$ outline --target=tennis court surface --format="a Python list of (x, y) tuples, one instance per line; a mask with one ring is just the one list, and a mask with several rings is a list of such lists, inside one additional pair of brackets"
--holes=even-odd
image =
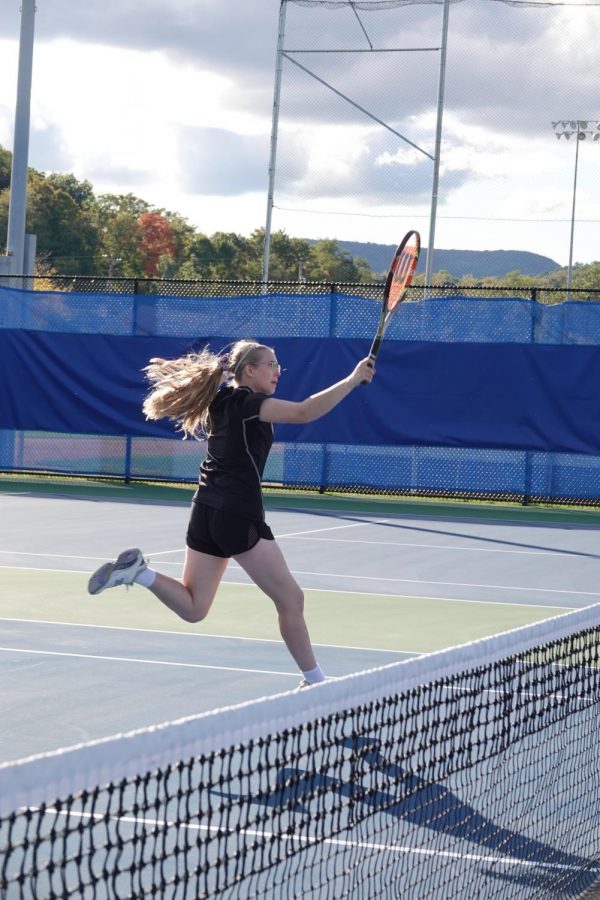
[(16, 480), (3, 482), (0, 494), (0, 671), (3, 731), (0, 749), (0, 894), (1, 898), (134, 897), (580, 897), (600, 881), (600, 762), (597, 751), (600, 638), (598, 520), (595, 514), (462, 505), (354, 502), (270, 495), (268, 519), (306, 596), (307, 618), (322, 667), (334, 678), (324, 685), (297, 692), (299, 676), (279, 638), (272, 606), (232, 563), (208, 619), (196, 626), (180, 622), (143, 588), (117, 589), (91, 599), (84, 589), (91, 570), (127, 546), (140, 545), (157, 569), (176, 575), (181, 567), (189, 491), (143, 492), (133, 486), (40, 486)]

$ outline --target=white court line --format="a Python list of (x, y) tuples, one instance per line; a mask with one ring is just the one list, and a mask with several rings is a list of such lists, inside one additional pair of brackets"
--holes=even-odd
[[(558, 610), (575, 611), (581, 607), (547, 605), (536, 603), (514, 602), (483, 600), (421, 594), (413, 595), (380, 592), (368, 593), (358, 590), (312, 587), (304, 585), (302, 590), (331, 594), (339, 594), (346, 596), (389, 598), (396, 600), (422, 600), (502, 607), (548, 610), (553, 610), (558, 614)], [(236, 586), (256, 587), (252, 582), (237, 582), (223, 579), (223, 583)]]
[[(52, 620), (26, 619), (10, 617), (0, 617), (0, 622), (10, 622), (24, 624), (39, 624), (51, 626), (110, 630), (142, 633), (154, 636), (163, 635), (192, 638), (201, 638), (230, 640), (244, 642), (267, 643), (283, 646), (283, 639), (260, 638), (236, 635), (213, 634), (204, 632), (195, 632), (173, 631), (162, 629), (152, 629), (127, 626), (101, 625), (94, 623), (65, 622)], [(363, 652), (374, 652), (390, 654), (409, 654), (422, 655), (425, 651), (408, 650), (370, 647), (361, 647), (346, 645), (325, 644), (312, 642), (313, 647), (341, 650), (351, 650)]]
[[(263, 841), (277, 838), (283, 842), (292, 840), (300, 842), (304, 848), (323, 845), (382, 852), (389, 854), (399, 854), (458, 860), (462, 861), (467, 860), (491, 866), (521, 867), (562, 871), (579, 871), (581, 867), (565, 863), (549, 862), (533, 859), (524, 859), (514, 856), (440, 849), (388, 843), (381, 841), (375, 841), (305, 835), (296, 833), (292, 835), (262, 829), (242, 828), (237, 833), (247, 838), (259, 838)], [(193, 832), (203, 832), (217, 835), (232, 834), (233, 830), (224, 829), (221, 824), (207, 824), (199, 822), (175, 822), (165, 818), (121, 814), (108, 816), (111, 822), (134, 824), (137, 830), (141, 826), (148, 829), (166, 829), (175, 827)], [(71, 809), (59, 812), (58, 815), (72, 819), (78, 818), (89, 821), (106, 821), (106, 816), (100, 812), (94, 813)], [(55, 818), (57, 813), (50, 807), (47, 813)], [(600, 872), (599, 868), (590, 868), (587, 872)], [(35, 811), (39, 811), (39, 807), (29, 807)]]
[(0, 564), (0, 570), (5, 569), (7, 570), (18, 571), (25, 573), (30, 572), (44, 572), (53, 574), (88, 575), (91, 573), (87, 570), (79, 569), (63, 569), (46, 567), (18, 566), (4, 565)]
[(277, 538), (292, 537), (315, 534), (332, 531), (361, 527), (365, 524), (374, 524), (372, 523), (359, 522), (357, 523), (352, 523), (343, 525), (331, 526), (322, 528), (305, 530), (296, 532), (280, 534), (275, 535)]
[[(308, 576), (337, 579), (367, 580), (377, 582), (386, 582), (423, 585), (435, 585), (447, 587), (464, 587), (516, 592), (528, 592), (599, 597), (600, 591), (596, 592), (578, 591), (572, 590), (539, 588), (524, 586), (510, 586), (474, 583), (449, 582), (417, 579), (390, 578), (373, 576), (354, 575), (347, 573), (329, 573), (295, 570), (291, 570), (294, 576)], [(61, 569), (42, 567), (24, 567), (4, 565), (0, 565), (0, 570), (5, 569), (14, 571), (31, 572), (44, 572), (54, 574), (83, 575), (90, 574), (83, 570)], [(334, 591), (330, 589), (318, 587), (311, 587), (304, 585), (304, 590), (310, 590), (348, 594), (365, 594), (361, 591), (345, 590), (341, 589)], [(488, 603), (494, 601), (472, 600), (464, 598), (427, 597), (423, 596), (422, 599), (449, 600), (456, 602)], [(223, 583), (230, 585), (238, 585), (256, 587), (252, 582), (241, 582), (231, 581), (224, 578)], [(539, 608), (537, 604), (516, 603), (508, 605), (528, 606)], [(231, 567), (243, 571), (236, 563), (231, 563)], [(381, 596), (400, 596), (395, 594), (385, 594)], [(163, 565), (170, 565), (166, 561)]]
[[(291, 570), (293, 575), (299, 575), (329, 578), (348, 578), (354, 580), (364, 580), (378, 582), (384, 582), (446, 586), (455, 587), (468, 587), (507, 591), (527, 591), (541, 593), (578, 595), (600, 597), (600, 591), (594, 592), (539, 588), (518, 586), (471, 583), (451, 582), (417, 579), (394, 578), (381, 576), (372, 576), (356, 575), (348, 573), (329, 573), (298, 570)], [(235, 563), (232, 567), (240, 568)]]
[(78, 653), (69, 653), (65, 652), (4, 647), (0, 647), (0, 652), (5, 652), (29, 655), (54, 656), (61, 657), (115, 662), (137, 663), (155, 666), (164, 666), (235, 672), (286, 676), (298, 678), (298, 673), (276, 671), (248, 668), (187, 663), (140, 658), (134, 658)]
[[(590, 556), (587, 551), (581, 552), (574, 550), (526, 549), (466, 546), (422, 543), (422, 542), (369, 540), (365, 539), (316, 537), (312, 535), (342, 529), (360, 527), (361, 523), (297, 532), (277, 534), (276, 539), (294, 538), (300, 540), (346, 544), (362, 544), (371, 546), (408, 547), (427, 550), (436, 550), (481, 553), (491, 553), (540, 556), (563, 556), (577, 558)], [(11, 555), (32, 557), (97, 561), (106, 560), (108, 555), (99, 556), (79, 555), (57, 553), (43, 553), (20, 550), (0, 550), (0, 555)], [(182, 547), (165, 550), (143, 550), (145, 557), (152, 558), (185, 553), (186, 547)], [(471, 539), (477, 542), (477, 536)], [(592, 558), (600, 559), (600, 555)]]
[(501, 553), (505, 554), (578, 557), (589, 555), (575, 550), (571, 551), (549, 550), (519, 550), (515, 549), (470, 547), (451, 545), (444, 545), (399, 541), (389, 541), (337, 538), (313, 538), (306, 536), (290, 534), (292, 535), (278, 535), (278, 537), (293, 537), (303, 540), (316, 540), (322, 542), (329, 542), (353, 544), (364, 544), (377, 546), (410, 547), (438, 550), (447, 550), (467, 552)]
[[(42, 553), (30, 551), (16, 550), (0, 550), (0, 555), (15, 555), (42, 558), (71, 559), (95, 561), (103, 561), (107, 559), (107, 555), (101, 556), (77, 555), (73, 555), (58, 553)], [(309, 530), (280, 535), (276, 538), (285, 537), (297, 537), (342, 529), (355, 528), (359, 527), (364, 523), (353, 523), (349, 524)], [(144, 556), (148, 558), (185, 552), (185, 546), (174, 549), (153, 551), (145, 549), (143, 550)]]
[(454, 587), (466, 587), (482, 589), (508, 591), (527, 591), (539, 593), (578, 595), (600, 597), (600, 591), (592, 592), (567, 590), (552, 588), (553, 589), (488, 584), (434, 581), (435, 580), (391, 578), (372, 576), (364, 576), (344, 574), (340, 575), (320, 572), (314, 573), (303, 571), (294, 571), (293, 575), (315, 575), (321, 577), (362, 579), (372, 581), (383, 581), (396, 583), (425, 584)]
[[(27, 556), (37, 558), (64, 559), (69, 559), (87, 561), (107, 561), (107, 555), (100, 556), (78, 555), (73, 555), (58, 553), (42, 553), (30, 551), (12, 550), (0, 550), (0, 555), (4, 555)], [(145, 556), (158, 556), (185, 552), (185, 547), (176, 549), (144, 553)]]
[[(150, 557), (154, 558), (160, 556), (169, 555), (179, 553), (185, 553), (186, 548), (184, 546), (180, 547), (181, 548), (159, 551), (143, 551), (145, 557), (149, 559)], [(182, 561), (177, 564), (182, 566)]]

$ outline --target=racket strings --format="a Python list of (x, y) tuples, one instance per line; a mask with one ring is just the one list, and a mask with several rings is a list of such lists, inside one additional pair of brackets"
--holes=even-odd
[(418, 257), (418, 250), (415, 246), (404, 250), (397, 258), (394, 263), (392, 280), (391, 281), (387, 305), (388, 310), (392, 310), (399, 303), (403, 296), (406, 289), (412, 280), (417, 265)]

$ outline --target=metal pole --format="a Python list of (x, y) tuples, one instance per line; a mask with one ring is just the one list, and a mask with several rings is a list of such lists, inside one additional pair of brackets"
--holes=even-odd
[(567, 276), (567, 289), (566, 298), (569, 300), (572, 287), (573, 271), (574, 233), (575, 226), (579, 149), (579, 143), (587, 138), (595, 142), (600, 140), (600, 121), (580, 120), (558, 120), (550, 122), (558, 139), (564, 138), (568, 141), (574, 135), (576, 142), (571, 219), (568, 269)]
[(577, 182), (579, 145), (580, 141), (586, 135), (582, 135), (580, 129), (582, 124), (578, 121), (576, 137), (575, 165), (574, 172), (572, 210), (571, 222), (570, 241), (569, 258), (567, 278), (567, 295), (566, 299), (569, 300), (572, 286), (572, 275), (575, 219)]
[(266, 289), (269, 276), (269, 261), (271, 240), (272, 218), (277, 147), (280, 103), (283, 51), (285, 31), (286, 5), (287, 0), (281, 0), (280, 8), (274, 92), (270, 149), (268, 193), (263, 256), (263, 285)]
[(30, 105), (32, 74), (35, 12), (35, 0), (22, 0), (16, 112), (15, 119), (7, 240), (7, 254), (13, 257), (12, 274), (23, 274), (26, 219), (28, 155), (30, 122)]
[(430, 219), (429, 235), (426, 262), (425, 283), (426, 287), (431, 284), (435, 243), (435, 235), (437, 208), (439, 176), (444, 100), (447, 48), (450, 0), (444, 0), (442, 32), (442, 42), (440, 54), (440, 64), (438, 94), (436, 131), (434, 158), (434, 165)]

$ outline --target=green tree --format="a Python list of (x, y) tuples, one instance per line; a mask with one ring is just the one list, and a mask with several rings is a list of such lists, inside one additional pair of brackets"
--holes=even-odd
[[(96, 273), (99, 240), (89, 207), (93, 200), (93, 191), (89, 182), (80, 182), (72, 175), (46, 175), (30, 167), (28, 172), (26, 229), (37, 236), (37, 258), (44, 261), (44, 267), (57, 273), (78, 275)], [(10, 182), (12, 155), (0, 146), (0, 242), (5, 246), (7, 233), (10, 199)]]
[(208, 277), (216, 279), (233, 280), (245, 279), (249, 277), (249, 271), (251, 271), (253, 258), (251, 245), (248, 239), (234, 233), (216, 232), (211, 239), (213, 249), (213, 260), (209, 267), (209, 273)]
[(127, 213), (133, 216), (137, 219), (142, 213), (150, 211), (151, 207), (147, 202), (130, 193), (124, 195), (106, 194), (100, 195), (97, 199), (95, 203), (96, 210), (100, 220), (102, 220), (118, 213)]
[(207, 279), (211, 277), (212, 267), (217, 258), (215, 249), (210, 238), (203, 234), (195, 234), (190, 241), (187, 259), (184, 265), (187, 266), (188, 277), (201, 278)]
[(123, 210), (116, 212), (103, 220), (104, 224), (100, 233), (101, 241), (101, 257), (99, 269), (99, 274), (114, 275), (129, 277), (141, 277), (143, 272), (142, 263), (142, 255), (141, 232), (137, 216), (128, 211)]
[[(310, 257), (310, 241), (289, 237), (282, 229), (271, 234), (269, 261), (269, 279), (273, 281), (299, 281), (305, 277), (306, 264)], [(253, 254), (253, 271), (248, 276), (257, 279), (262, 277), (263, 267), (265, 232), (265, 228), (258, 228), (249, 236)]]
[(541, 277), (537, 280), (540, 286), (552, 289), (555, 288), (562, 289), (566, 288), (567, 282), (567, 268), (562, 268)]
[(306, 267), (306, 277), (310, 280), (353, 283), (358, 281), (360, 273), (365, 270), (359, 268), (354, 260), (347, 251), (340, 250), (338, 243), (335, 239), (323, 239), (310, 245), (310, 252)]
[(88, 212), (80, 208), (69, 194), (53, 185), (43, 176), (35, 175), (29, 177), (26, 227), (28, 232), (37, 235), (37, 254), (45, 257), (58, 273), (72, 275), (95, 274), (97, 255), (99, 248), (98, 236), (93, 221)]
[(458, 284), (459, 280), (449, 272), (446, 270), (440, 270), (433, 274), (431, 280), (433, 286), (454, 286)]
[(374, 275), (368, 262), (360, 257), (354, 257), (353, 259), (357, 272), (357, 282), (366, 283), (373, 281)]
[(164, 256), (159, 262), (159, 276), (166, 278), (197, 278), (198, 274), (194, 272), (193, 266), (189, 266), (192, 245), (196, 232), (183, 216), (175, 213), (165, 212), (165, 216), (171, 228), (171, 234), (175, 253), (171, 256)]
[(0, 191), (2, 191), (10, 186), (12, 162), (12, 154), (7, 150), (0, 146)]
[(6, 247), (8, 224), (9, 205), (10, 197), (10, 191), (8, 187), (0, 191), (0, 252), (4, 252), (4, 248)]
[(147, 202), (130, 193), (125, 195), (107, 194), (100, 195), (94, 202), (91, 210), (100, 241), (100, 251), (98, 265), (98, 274), (128, 277), (143, 277), (142, 233), (138, 221), (142, 214), (150, 211), (151, 207)]
[(579, 264), (573, 267), (572, 278), (572, 287), (576, 289), (596, 290), (600, 290), (600, 260), (584, 266)]
[(80, 209), (89, 208), (95, 200), (93, 188), (89, 181), (79, 181), (73, 174), (51, 174), (46, 176), (46, 180), (51, 186), (68, 194), (78, 206)]

